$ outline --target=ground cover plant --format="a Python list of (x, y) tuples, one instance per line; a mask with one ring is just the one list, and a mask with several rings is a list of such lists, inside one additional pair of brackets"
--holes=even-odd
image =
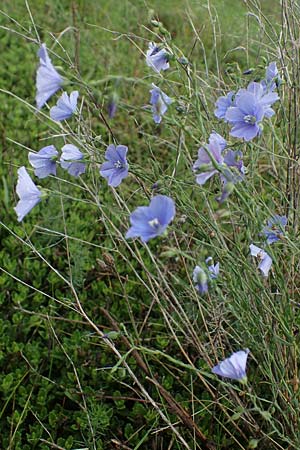
[(110, 2), (18, 2), (13, 6), (5, 0), (1, 11), (1, 37), (5, 56), (0, 72), (2, 147), (1, 289), (0, 392), (1, 448), (14, 449), (216, 449), (300, 449), (299, 422), (299, 145), (298, 141), (300, 8), (293, 0), (278, 2), (207, 1), (198, 3), (160, 2)]

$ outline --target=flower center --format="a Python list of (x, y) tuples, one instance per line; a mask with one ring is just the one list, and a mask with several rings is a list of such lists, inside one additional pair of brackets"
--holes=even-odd
[(256, 122), (256, 117), (253, 115), (245, 115), (244, 118), (244, 122), (248, 124), (254, 125)]
[(114, 167), (117, 169), (119, 169), (123, 167), (123, 165), (119, 160), (114, 163)]
[(149, 221), (148, 220), (148, 224), (152, 227), (156, 229), (159, 228), (160, 224), (157, 218), (155, 218), (153, 219)]

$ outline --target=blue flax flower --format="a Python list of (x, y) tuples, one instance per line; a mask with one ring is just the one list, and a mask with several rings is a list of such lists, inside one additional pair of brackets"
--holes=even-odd
[(161, 89), (154, 84), (152, 82), (152, 85), (153, 89), (149, 91), (151, 94), (150, 103), (152, 106), (153, 118), (155, 123), (160, 123), (162, 119), (162, 117), (166, 112), (168, 108), (168, 107), (172, 102), (171, 98), (166, 95)]
[(71, 144), (67, 144), (62, 147), (62, 152), (60, 162), (62, 168), (67, 170), (70, 175), (77, 177), (85, 172), (86, 166), (84, 162), (79, 161), (83, 159), (83, 155), (77, 147)]
[(52, 107), (50, 110), (50, 118), (56, 121), (61, 121), (70, 118), (76, 110), (77, 106), (78, 95), (79, 95), (78, 91), (72, 91), (69, 97), (66, 91), (62, 93), (61, 97), (57, 100), (57, 105)]
[(30, 164), (34, 167), (35, 171), (34, 172), (37, 177), (41, 179), (46, 177), (51, 174), (56, 175), (56, 158), (58, 153), (54, 145), (43, 147), (39, 152), (35, 153), (29, 152), (28, 157)]
[(287, 222), (287, 217), (285, 216), (275, 215), (269, 219), (267, 223), (267, 226), (263, 228), (263, 233), (267, 239), (267, 244), (271, 244), (279, 240), (283, 237), (285, 226), (286, 228)]
[(37, 70), (36, 79), (36, 85), (37, 91), (36, 98), (37, 108), (41, 109), (43, 106), (52, 95), (60, 89), (63, 83), (63, 79), (56, 70), (53, 65), (48, 55), (46, 45), (43, 43), (38, 52), (38, 56), (40, 57), (40, 64)]
[(226, 113), (229, 107), (235, 106), (234, 101), (234, 97), (235, 93), (234, 91), (230, 91), (226, 96), (222, 96), (218, 98), (215, 104), (216, 108), (214, 111), (215, 116), (220, 119), (224, 119), (225, 120)]
[(19, 198), (20, 199), (16, 207), (14, 208), (17, 214), (18, 220), (19, 222), (22, 221), (25, 216), (30, 212), (33, 207), (41, 201), (42, 192), (38, 189), (31, 179), (24, 166), (18, 169), (18, 180), (16, 188), (16, 191)]
[(264, 107), (260, 103), (254, 93), (250, 92), (245, 92), (236, 95), (236, 106), (228, 108), (225, 117), (226, 120), (233, 125), (230, 134), (235, 137), (242, 138), (246, 141), (249, 141), (261, 133), (261, 128), (259, 125), (264, 116)]
[(107, 179), (109, 186), (116, 187), (121, 183), (124, 178), (128, 176), (128, 164), (126, 158), (126, 156), (128, 149), (125, 145), (120, 145), (116, 146), (112, 144), (108, 146), (105, 155), (107, 162), (103, 163), (100, 169), (100, 175)]
[(271, 107), (279, 98), (278, 94), (273, 92), (267, 92), (264, 87), (263, 83), (253, 82), (252, 82), (248, 84), (247, 90), (241, 89), (240, 89), (237, 94), (237, 98), (240, 94), (247, 92), (253, 93), (256, 98), (263, 107), (264, 109), (264, 117), (270, 118), (271, 117), (275, 114), (275, 112)]
[(270, 118), (274, 114), (274, 110), (270, 106), (279, 99), (278, 94), (271, 92), (266, 92), (262, 84), (255, 82), (251, 82), (246, 89), (240, 89), (237, 93), (235, 99), (235, 106), (228, 108), (224, 118), (233, 125), (230, 134), (235, 137), (244, 138), (245, 141), (249, 141), (261, 133), (261, 128), (260, 123), (264, 117)]
[(146, 206), (138, 207), (130, 216), (130, 220), (131, 226), (126, 234), (126, 239), (133, 237), (141, 237), (142, 242), (146, 242), (153, 238), (162, 234), (173, 219), (175, 215), (175, 203), (170, 197), (162, 195), (158, 195), (153, 197), (148, 207)]
[(248, 355), (251, 350), (247, 349), (246, 350), (242, 350), (235, 352), (229, 357), (224, 360), (220, 363), (212, 368), (212, 372), (217, 375), (227, 378), (229, 378), (240, 381), (244, 383), (247, 381), (246, 366)]
[(152, 42), (151, 43), (150, 41), (148, 50), (146, 54), (146, 62), (148, 66), (158, 73), (162, 70), (166, 70), (169, 68), (168, 55), (168, 54), (165, 49), (162, 49)]
[(272, 260), (270, 256), (262, 249), (258, 247), (253, 244), (250, 245), (250, 250), (251, 256), (257, 257), (258, 258), (260, 262), (258, 266), (264, 277), (268, 277), (268, 274), (272, 264)]

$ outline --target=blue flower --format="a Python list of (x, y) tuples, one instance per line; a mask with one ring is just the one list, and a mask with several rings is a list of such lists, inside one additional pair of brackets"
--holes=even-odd
[(162, 234), (173, 219), (175, 215), (175, 203), (170, 197), (162, 195), (158, 195), (153, 197), (148, 207), (146, 206), (138, 207), (130, 216), (131, 227), (129, 229), (126, 234), (126, 239), (133, 237), (140, 237), (143, 243), (151, 239)]
[(42, 148), (39, 152), (35, 153), (29, 152), (28, 158), (30, 163), (35, 169), (34, 173), (37, 177), (41, 179), (46, 177), (51, 174), (56, 175), (56, 158), (58, 154), (57, 150), (56, 150), (55, 146), (52, 145)]
[(19, 223), (25, 216), (30, 212), (33, 207), (41, 201), (42, 192), (38, 189), (31, 179), (24, 166), (18, 169), (18, 180), (16, 188), (16, 191), (19, 198), (20, 199), (16, 207), (14, 208), (17, 214)]
[(194, 269), (193, 274), (193, 280), (195, 284), (195, 287), (200, 294), (204, 294), (208, 292), (208, 277), (206, 271), (201, 267), (197, 265)]
[(151, 94), (150, 103), (152, 106), (153, 118), (155, 123), (160, 123), (162, 119), (162, 117), (166, 112), (168, 108), (168, 107), (172, 102), (171, 98), (170, 98), (158, 87), (154, 84), (152, 82), (152, 85), (153, 89), (149, 91)]
[(267, 239), (267, 244), (271, 244), (279, 240), (283, 237), (284, 233), (284, 228), (286, 227), (287, 223), (287, 217), (285, 216), (275, 215), (269, 219), (267, 223), (267, 226), (263, 228), (263, 233)]
[(247, 90), (240, 89), (238, 93), (237, 92), (237, 96), (241, 93), (246, 92), (250, 92), (254, 94), (256, 98), (259, 102), (264, 108), (264, 117), (270, 118), (271, 117), (275, 114), (275, 112), (271, 107), (279, 98), (278, 94), (273, 92), (266, 92), (264, 87), (262, 83), (252, 82), (248, 84)]
[(70, 175), (77, 177), (85, 172), (86, 166), (84, 162), (77, 162), (83, 159), (83, 155), (76, 146), (71, 144), (67, 144), (62, 147), (62, 152), (60, 160), (61, 167), (67, 170)]
[(227, 121), (233, 125), (230, 134), (235, 137), (242, 138), (246, 141), (249, 141), (261, 133), (261, 129), (259, 125), (264, 116), (264, 108), (256, 97), (252, 92), (245, 92), (236, 96), (236, 106), (228, 108), (225, 117)]
[(124, 178), (128, 176), (128, 164), (126, 158), (126, 156), (128, 149), (125, 145), (120, 145), (116, 146), (112, 144), (108, 146), (105, 155), (107, 162), (103, 163), (100, 169), (100, 175), (107, 179), (109, 186), (117, 187), (121, 183)]
[(227, 378), (229, 378), (240, 381), (244, 383), (247, 381), (246, 366), (248, 355), (251, 350), (247, 349), (246, 350), (242, 350), (235, 352), (229, 357), (217, 365), (212, 368), (212, 372), (217, 375)]
[(48, 55), (46, 45), (43, 43), (38, 52), (38, 56), (40, 57), (40, 64), (37, 70), (36, 79), (36, 85), (37, 91), (36, 98), (37, 108), (41, 109), (43, 106), (52, 95), (60, 89), (63, 83), (63, 79), (56, 70), (53, 65)]
[(258, 258), (260, 262), (258, 267), (262, 273), (264, 277), (268, 277), (268, 274), (272, 264), (272, 260), (270, 256), (262, 249), (252, 244), (250, 246), (250, 250), (251, 256), (257, 257)]
[(154, 68), (152, 69), (158, 73), (162, 70), (166, 70), (169, 68), (168, 55), (168, 54), (165, 49), (162, 49), (156, 45), (152, 42), (151, 43), (150, 41), (148, 50), (146, 54), (146, 62), (148, 66)]
[(251, 82), (246, 89), (240, 89), (237, 93), (235, 99), (235, 106), (228, 108), (224, 118), (233, 125), (230, 134), (235, 137), (244, 138), (245, 141), (249, 141), (261, 133), (261, 128), (260, 123), (264, 117), (270, 118), (274, 114), (274, 110), (270, 106), (279, 99), (278, 93), (266, 92), (262, 84), (255, 82)]
[(228, 108), (234, 106), (235, 106), (234, 101), (234, 97), (235, 93), (234, 91), (230, 91), (226, 96), (222, 96), (218, 98), (215, 104), (216, 108), (214, 112), (215, 116), (220, 119), (224, 119), (225, 120), (226, 113)]
[(56, 121), (61, 121), (70, 118), (76, 110), (77, 106), (78, 95), (79, 95), (78, 91), (72, 91), (69, 97), (66, 91), (62, 93), (61, 97), (57, 100), (57, 105), (52, 107), (50, 110), (50, 118)]

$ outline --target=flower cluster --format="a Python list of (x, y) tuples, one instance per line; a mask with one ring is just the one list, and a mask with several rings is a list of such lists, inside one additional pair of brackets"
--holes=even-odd
[[(215, 116), (223, 120), (231, 126), (230, 135), (237, 138), (242, 138), (247, 142), (262, 134), (262, 121), (272, 117), (275, 113), (271, 106), (280, 98), (275, 91), (281, 82), (275, 61), (267, 66), (265, 79), (260, 82), (250, 82), (246, 89), (231, 91), (216, 101)], [(221, 195), (216, 199), (221, 203), (232, 193), (237, 183), (244, 180), (246, 171), (243, 162), (242, 152), (233, 148), (221, 135), (214, 131), (209, 136), (208, 143), (198, 148), (198, 156), (192, 167), (198, 185), (203, 185), (215, 176), (220, 180), (222, 187)], [(129, 215), (130, 227), (125, 235), (126, 239), (138, 237), (144, 243), (158, 236), (165, 235), (168, 226), (175, 217), (176, 209), (174, 200), (166, 195), (155, 195), (147, 206), (139, 206)], [(29, 152), (28, 158), (36, 176), (41, 180), (50, 175), (56, 176), (58, 165), (76, 178), (85, 173), (87, 166), (86, 156), (73, 143), (66, 143), (62, 146), (60, 155), (54, 144), (44, 147), (36, 153)], [(64, 81), (53, 65), (47, 51), (46, 45), (42, 44), (38, 52), (40, 61), (36, 77), (36, 108), (41, 109), (53, 95), (63, 87)], [(105, 160), (99, 168), (100, 176), (106, 179), (108, 185), (116, 189), (128, 175), (129, 167), (126, 157), (128, 150), (127, 146), (111, 144), (105, 150)], [(22, 221), (28, 212), (41, 201), (45, 193), (34, 184), (24, 166), (18, 170), (18, 180), (16, 190), (19, 200), (15, 209), (18, 221)], [(212, 372), (223, 377), (246, 382), (246, 365), (249, 349), (237, 351), (212, 368)], [(196, 289), (201, 295), (206, 294), (220, 274), (219, 262), (214, 264), (212, 257), (208, 257), (202, 265), (197, 265), (194, 269), (192, 278)], [(58, 123), (78, 114), (77, 106), (79, 92), (75, 90), (69, 94), (63, 91), (56, 104), (50, 108), (50, 118)], [(162, 73), (169, 68), (173, 55), (160, 45), (150, 42), (146, 55), (146, 64), (163, 79)], [(160, 124), (170, 105), (173, 101), (160, 87), (152, 83), (150, 102), (154, 123)], [(287, 220), (285, 216), (274, 215), (268, 221), (262, 232), (268, 245), (283, 239)], [(273, 260), (263, 248), (250, 244), (250, 254), (259, 259), (258, 267), (264, 277), (268, 276)], [(115, 116), (117, 105), (117, 95), (111, 95), (108, 112), (110, 118)], [(186, 64), (185, 58), (179, 58), (178, 63)]]
[[(84, 160), (84, 155), (74, 144), (65, 144), (61, 149), (61, 154), (58, 161), (58, 152), (54, 145), (49, 145), (40, 149), (37, 153), (29, 152), (28, 156), (29, 162), (34, 169), (34, 173), (40, 180), (50, 175), (56, 176), (57, 166), (58, 164), (71, 175), (77, 177), (85, 173), (86, 169), (86, 163)], [(37, 70), (36, 81), (37, 92), (36, 97), (37, 108), (41, 109), (45, 104), (63, 85), (63, 80), (53, 65), (50, 58), (45, 44), (42, 44), (38, 52), (40, 63)], [(113, 145), (109, 145), (105, 155), (107, 162), (103, 163), (100, 169), (100, 174), (109, 181), (107, 185), (117, 187), (128, 174), (128, 164), (126, 159), (127, 147), (120, 145), (116, 147)], [(20, 199), (15, 209), (19, 220), (22, 221), (25, 216), (41, 199), (41, 191), (35, 186), (24, 166), (18, 170), (17, 193)], [(60, 122), (69, 118), (77, 111), (77, 103), (79, 95), (79, 91), (74, 91), (69, 95), (64, 91), (59, 98), (56, 105), (50, 108), (50, 117), (55, 121)]]
[(230, 133), (232, 137), (242, 138), (246, 141), (250, 141), (262, 132), (262, 128), (261, 123), (264, 118), (271, 118), (275, 111), (270, 107), (279, 99), (278, 93), (273, 92), (276, 87), (275, 79), (278, 79), (278, 71), (275, 63), (273, 62), (268, 67), (266, 71), (266, 79), (261, 82), (251, 82), (246, 89), (240, 89), (235, 93), (232, 91), (225, 96), (220, 97), (216, 103), (215, 116), (229, 123), (232, 127)]

